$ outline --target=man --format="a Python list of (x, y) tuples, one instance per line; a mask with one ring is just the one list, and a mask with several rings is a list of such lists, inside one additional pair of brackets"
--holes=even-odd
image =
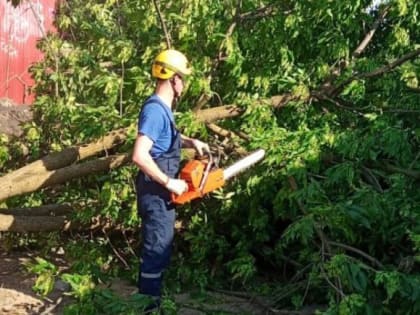
[(138, 285), (140, 293), (151, 296), (159, 306), (161, 293), (162, 273), (169, 263), (174, 232), (175, 214), (175, 209), (171, 201), (171, 192), (179, 195), (187, 190), (187, 183), (183, 180), (175, 178), (179, 171), (179, 167), (181, 146), (195, 148), (198, 154), (202, 155), (203, 151), (209, 151), (208, 145), (196, 139), (192, 139), (180, 134), (176, 128), (172, 111), (184, 88), (183, 78), (191, 73), (187, 59), (182, 53), (176, 50), (165, 50), (156, 57), (152, 66), (152, 76), (157, 79), (155, 93), (145, 102), (139, 115), (138, 128), (138, 134), (135, 144), (132, 160), (140, 168), (136, 181), (138, 210), (142, 220), (142, 232), (143, 244), (141, 249), (139, 281)]

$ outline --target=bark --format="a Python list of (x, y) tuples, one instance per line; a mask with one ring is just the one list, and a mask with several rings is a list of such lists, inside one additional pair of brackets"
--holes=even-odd
[(66, 182), (70, 180), (83, 177), (92, 174), (116, 168), (127, 163), (130, 160), (131, 154), (120, 154), (86, 162), (81, 164), (75, 164), (56, 170), (42, 172), (32, 174), (32, 176), (21, 176), (13, 177), (14, 173), (9, 174), (7, 181), (0, 177), (0, 201), (15, 196), (35, 191), (39, 189), (52, 186)]
[[(34, 174), (47, 171), (55, 170), (69, 165), (76, 162), (98, 154), (104, 151), (108, 150), (125, 141), (127, 137), (127, 129), (122, 128), (111, 132), (102, 138), (86, 145), (70, 147), (63, 150), (63, 151), (52, 153), (13, 172), (15, 177), (20, 176), (24, 177), (30, 174)], [(7, 175), (2, 177), (4, 181)]]
[(72, 212), (73, 208), (69, 205), (52, 204), (50, 205), (45, 205), (37, 207), (27, 208), (22, 208), (0, 209), (0, 214), (6, 215), (19, 216), (64, 216)]
[(364, 51), (368, 45), (371, 41), (375, 33), (380, 25), (385, 19), (385, 18), (389, 12), (390, 8), (388, 4), (382, 11), (370, 30), (366, 35), (362, 41), (353, 53), (352, 56), (355, 58), (359, 57)]
[(383, 163), (380, 165), (377, 166), (389, 172), (403, 174), (416, 180), (420, 180), (420, 171), (408, 169), (404, 169), (388, 163)]
[[(241, 107), (234, 104), (214, 107), (197, 111), (195, 115), (197, 120), (206, 123), (210, 123), (218, 120), (236, 117), (242, 115), (246, 109)], [(294, 96), (290, 94), (272, 96), (269, 100), (263, 100), (258, 103), (262, 104), (268, 101), (269, 104), (275, 108), (280, 108), (285, 106), (289, 101), (293, 100), (297, 100), (299, 97)]]
[(59, 216), (60, 217), (48, 216), (19, 216), (0, 214), (0, 232), (17, 232), (21, 233), (34, 232), (46, 232), (59, 230), (65, 228), (66, 221), (65, 217)]

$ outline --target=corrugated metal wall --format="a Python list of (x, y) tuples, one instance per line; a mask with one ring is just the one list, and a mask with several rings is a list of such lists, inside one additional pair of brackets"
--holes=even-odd
[(0, 0), (0, 98), (9, 98), (17, 104), (31, 104), (34, 99), (34, 95), (29, 93), (29, 89), (34, 83), (29, 74), (28, 69), (32, 63), (41, 59), (43, 54), (36, 48), (36, 41), (45, 35), (47, 31), (53, 30), (53, 23), (56, 0), (25, 0), (16, 8), (11, 5), (11, 3), (5, 0)]

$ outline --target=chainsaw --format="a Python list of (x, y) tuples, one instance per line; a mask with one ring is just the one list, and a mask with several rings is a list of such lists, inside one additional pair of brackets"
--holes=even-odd
[(172, 194), (172, 202), (179, 205), (187, 203), (194, 199), (201, 198), (206, 194), (222, 187), (228, 179), (233, 177), (247, 168), (262, 160), (265, 154), (265, 150), (259, 149), (224, 169), (218, 167), (218, 165), (210, 152), (207, 159), (195, 159), (187, 162), (180, 172), (179, 178), (185, 180), (188, 185), (188, 190), (180, 195)]

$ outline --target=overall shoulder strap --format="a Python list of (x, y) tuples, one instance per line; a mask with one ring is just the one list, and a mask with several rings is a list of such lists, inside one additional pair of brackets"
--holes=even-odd
[(173, 128), (176, 130), (177, 130), (176, 125), (174, 121), (170, 116), (168, 112), (165, 104), (163, 104), (161, 100), (157, 97), (150, 97), (144, 104), (142, 108), (142, 109), (148, 104), (152, 103), (156, 103), (161, 106), (165, 114), (169, 120), (172, 127)]

